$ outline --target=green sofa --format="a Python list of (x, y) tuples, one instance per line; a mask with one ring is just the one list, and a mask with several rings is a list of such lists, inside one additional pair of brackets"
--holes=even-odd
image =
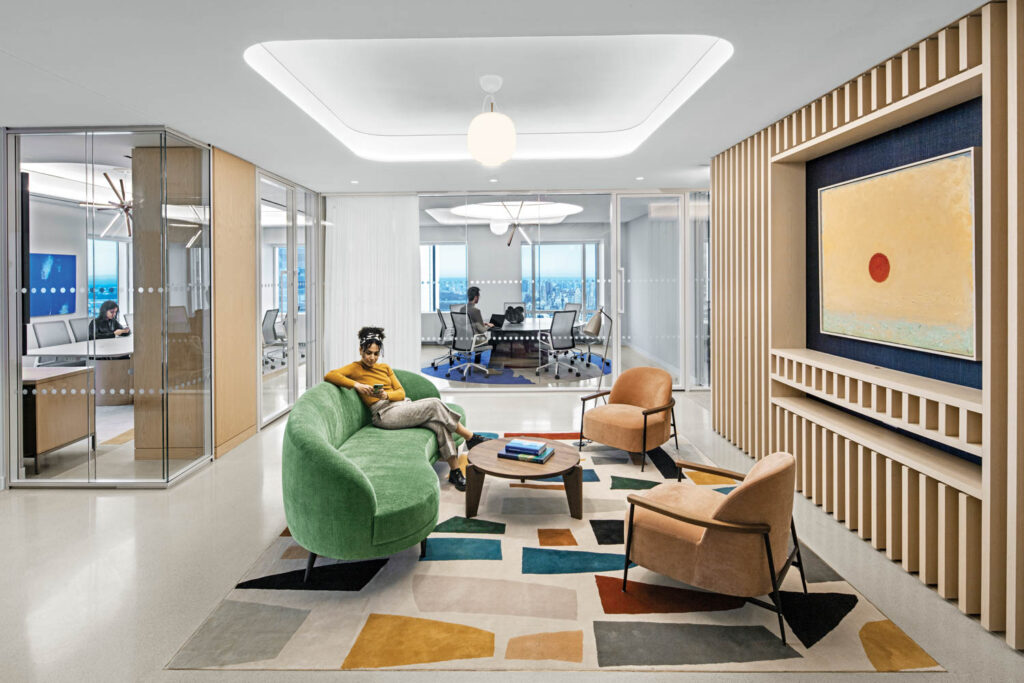
[[(437, 525), (440, 489), (438, 476), (431, 464), (439, 457), (435, 434), (424, 428), (384, 430), (371, 426), (370, 413), (355, 391), (323, 382), (305, 392), (294, 404), (286, 426), (283, 443), (282, 483), (285, 512), (290, 534), (299, 545), (311, 552), (306, 578), (317, 556), (348, 560), (375, 558), (390, 555), (423, 541)], [(408, 371), (394, 370), (410, 399), (440, 396), (431, 381)], [(459, 405), (450, 406), (461, 414), (465, 424), (465, 412)], [(453, 436), (458, 446), (464, 440), (457, 435)]]

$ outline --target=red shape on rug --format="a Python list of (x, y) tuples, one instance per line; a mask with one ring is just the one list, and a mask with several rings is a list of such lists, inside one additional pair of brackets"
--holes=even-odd
[(575, 432), (507, 432), (503, 433), (503, 437), (509, 438), (514, 437), (533, 437), (554, 440), (579, 439), (579, 431)]
[(741, 608), (746, 602), (742, 598), (694, 590), (627, 581), (627, 592), (621, 592), (622, 583), (621, 578), (597, 575), (595, 578), (605, 614), (637, 614), (721, 611)]

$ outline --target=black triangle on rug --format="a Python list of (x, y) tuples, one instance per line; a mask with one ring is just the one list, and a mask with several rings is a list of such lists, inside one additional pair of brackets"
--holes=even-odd
[[(656, 467), (665, 479), (676, 480), (679, 475), (679, 468), (677, 468), (675, 462), (661, 447), (657, 447), (648, 451), (647, 455), (650, 460)], [(686, 479), (685, 475), (681, 478)]]
[(845, 593), (809, 593), (780, 591), (784, 618), (794, 633), (806, 648), (810, 648), (832, 631), (853, 609), (858, 601), (857, 596)]
[(388, 558), (329, 564), (313, 567), (308, 584), (303, 582), (305, 570), (301, 569), (267, 576), (242, 582), (236, 585), (237, 589), (306, 590), (331, 591), (360, 591), (366, 586), (387, 562)]

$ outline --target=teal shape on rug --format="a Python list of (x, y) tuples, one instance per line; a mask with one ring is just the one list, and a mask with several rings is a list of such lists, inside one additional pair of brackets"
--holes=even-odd
[(726, 486), (724, 487), (720, 487), (713, 489), (716, 491), (727, 495), (737, 487), (735, 486)]
[[(595, 470), (591, 469), (584, 469), (582, 473), (583, 475), (582, 480), (584, 483), (591, 482), (598, 482), (600, 480)], [(535, 480), (539, 482), (547, 482), (562, 483), (564, 478), (560, 475), (558, 476)]]
[(477, 519), (468, 519), (464, 517), (455, 516), (436, 526), (433, 532), (450, 533), (504, 534), (506, 527), (505, 523), (501, 523)]
[(640, 490), (653, 488), (659, 484), (659, 482), (645, 480), (626, 477), (614, 476), (611, 477), (611, 490), (617, 489)]
[(582, 551), (560, 550), (541, 548), (523, 548), (522, 563), (522, 574), (556, 574), (579, 573), (619, 570), (623, 569), (625, 555), (620, 553), (601, 553)]
[(499, 433), (489, 432), (478, 431), (473, 434), (489, 439), (495, 439), (499, 438)]
[(426, 543), (426, 552), (420, 561), (475, 560), (501, 560), (502, 556), (500, 539), (451, 538), (427, 538)]

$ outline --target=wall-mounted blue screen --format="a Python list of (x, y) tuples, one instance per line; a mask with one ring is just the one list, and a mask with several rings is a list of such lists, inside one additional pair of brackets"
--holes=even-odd
[(76, 311), (76, 256), (61, 254), (41, 254), (31, 253), (30, 258), (30, 313), (31, 317), (72, 314)]

